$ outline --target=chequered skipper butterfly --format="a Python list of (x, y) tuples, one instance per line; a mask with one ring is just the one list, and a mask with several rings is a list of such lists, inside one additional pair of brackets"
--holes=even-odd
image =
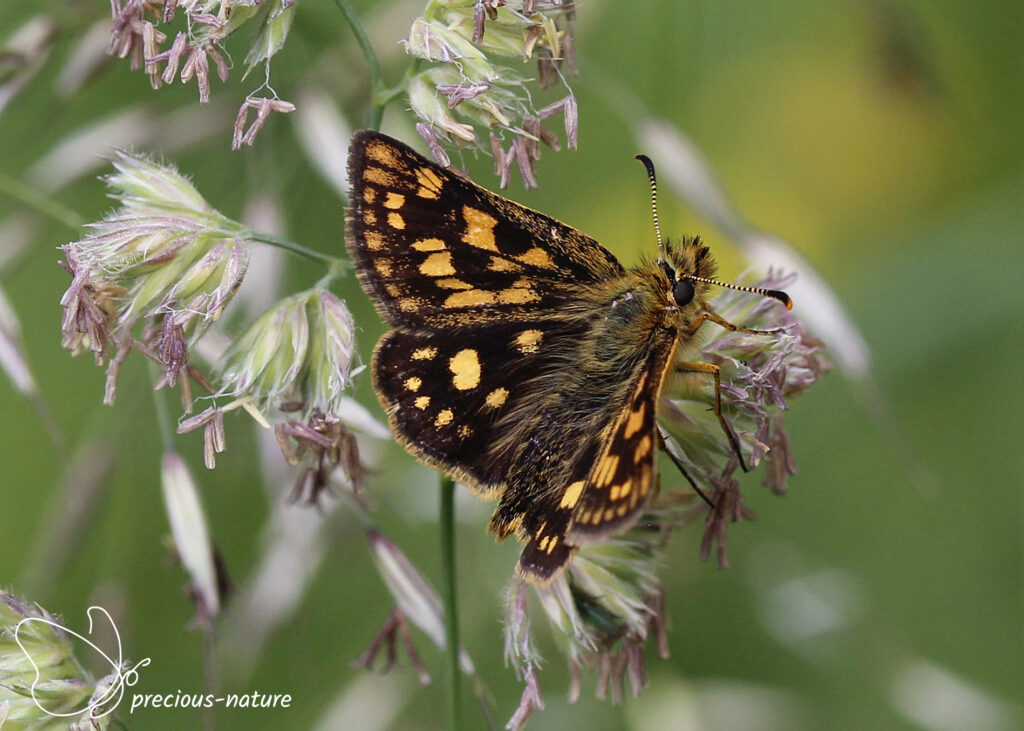
[[(634, 524), (653, 489), (657, 448), (665, 447), (655, 419), (662, 386), (671, 371), (703, 372), (716, 380), (716, 413), (742, 465), (738, 442), (721, 413), (718, 366), (679, 360), (677, 353), (707, 320), (730, 329), (765, 334), (732, 325), (713, 312), (706, 299), (716, 264), (698, 237), (662, 249), (660, 258), (627, 271), (601, 244), (565, 224), (496, 195), (431, 162), (402, 143), (370, 130), (354, 135), (350, 149), (351, 204), (347, 214), (347, 243), (361, 282), (391, 329), (377, 342), (372, 367), (374, 385), (399, 441), (414, 456), (465, 484), (484, 498), (500, 500), (488, 527), (500, 539), (514, 533), (525, 545), (517, 567), (521, 577), (541, 585), (551, 580), (581, 546), (598, 542)], [(748, 289), (770, 296), (790, 304), (784, 292)], [(647, 168), (654, 188), (653, 166), (642, 157)]]

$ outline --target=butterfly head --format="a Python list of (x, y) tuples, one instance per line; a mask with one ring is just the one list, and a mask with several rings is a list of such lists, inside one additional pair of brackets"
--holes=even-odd
[(668, 244), (665, 248), (664, 257), (658, 261), (672, 288), (672, 298), (678, 307), (684, 307), (696, 300), (701, 302), (709, 288), (711, 278), (714, 274), (716, 265), (708, 249), (698, 237), (684, 239), (676, 245)]
[(652, 214), (659, 250), (658, 262), (672, 286), (672, 297), (677, 307), (684, 308), (696, 301), (701, 308), (709, 284), (764, 295), (782, 302), (788, 310), (792, 308), (791, 298), (783, 291), (753, 288), (719, 282), (713, 279), (715, 264), (706, 246), (702, 244), (699, 237), (685, 239), (675, 248), (663, 242), (657, 212), (657, 186), (654, 165), (646, 155), (638, 154), (635, 158), (642, 162), (647, 172), (651, 188)]

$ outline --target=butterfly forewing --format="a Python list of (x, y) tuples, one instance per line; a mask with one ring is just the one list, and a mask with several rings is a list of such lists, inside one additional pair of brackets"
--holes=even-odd
[(562, 223), (493, 194), (428, 161), (404, 145), (375, 133), (361, 132), (353, 138), (349, 163), (352, 197), (349, 213), (349, 247), (360, 276), (390, 324), (408, 327), (451, 327), (489, 320), (529, 318), (555, 311), (567, 298), (566, 284), (584, 284), (623, 274), (623, 269), (611, 254), (592, 239)]
[(673, 361), (677, 340), (673, 333), (658, 343), (634, 377), (628, 406), (620, 412), (591, 470), (575, 511), (568, 534), (571, 541), (578, 545), (597, 542), (631, 525), (647, 502), (653, 483), (657, 442), (656, 427), (656, 410), (663, 380)]
[(609, 411), (613, 416), (605, 427), (594, 430), (592, 437), (575, 455), (571, 473), (560, 489), (532, 496), (524, 505), (516, 505), (523, 498), (508, 493), (495, 516), (500, 517), (503, 506), (508, 515), (523, 511), (520, 532), (526, 543), (518, 565), (519, 574), (539, 583), (548, 582), (580, 546), (597, 542), (630, 526), (646, 505), (653, 483), (656, 449), (655, 421), (656, 405), (664, 375), (672, 359), (676, 344), (675, 334), (666, 333), (653, 347), (629, 379), (627, 403)]

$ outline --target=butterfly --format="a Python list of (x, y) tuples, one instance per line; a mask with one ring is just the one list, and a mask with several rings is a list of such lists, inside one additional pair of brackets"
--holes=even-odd
[[(525, 545), (516, 568), (521, 578), (540, 585), (550, 582), (582, 546), (600, 542), (634, 524), (648, 502), (655, 480), (656, 454), (665, 445), (655, 419), (662, 387), (671, 371), (702, 373), (715, 380), (715, 411), (742, 464), (738, 442), (721, 413), (718, 366), (684, 360), (700, 327), (708, 320), (728, 329), (759, 333), (727, 323), (707, 304), (716, 264), (700, 238), (687, 238), (673, 246), (660, 244), (660, 256), (627, 271), (600, 243), (568, 225), (488, 191), (425, 158), (406, 145), (374, 131), (360, 131), (351, 140), (348, 165), (351, 193), (347, 217), (347, 246), (360, 281), (391, 329), (377, 342), (372, 362), (373, 384), (398, 441), (422, 462), (442, 471), (484, 498), (499, 501), (488, 527), (500, 540), (513, 534)], [(783, 292), (724, 285), (768, 295), (792, 306)], [(655, 192), (653, 166), (647, 158), (643, 159)], [(672, 459), (696, 488), (681, 462)]]

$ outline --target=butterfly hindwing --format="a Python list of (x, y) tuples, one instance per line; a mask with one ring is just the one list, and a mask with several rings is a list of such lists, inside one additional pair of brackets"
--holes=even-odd
[(348, 244), (358, 273), (389, 323), (409, 327), (449, 327), (496, 319), (520, 319), (551, 312), (566, 301), (567, 285), (592, 283), (625, 273), (614, 257), (594, 240), (561, 222), (495, 195), (429, 161), (405, 145), (377, 133), (363, 132), (353, 137), (349, 165), (352, 194), (348, 225)]
[(373, 366), (374, 384), (387, 409), (393, 430), (407, 447), (427, 463), (442, 469), (462, 482), (484, 492), (501, 487), (506, 476), (515, 443), (501, 432), (515, 428), (502, 421), (504, 416), (519, 409), (532, 398), (531, 385), (553, 367), (555, 355), (579, 337), (581, 332), (554, 321), (500, 321), (477, 324), (470, 328), (447, 332), (394, 330), (384, 335), (375, 351)]

